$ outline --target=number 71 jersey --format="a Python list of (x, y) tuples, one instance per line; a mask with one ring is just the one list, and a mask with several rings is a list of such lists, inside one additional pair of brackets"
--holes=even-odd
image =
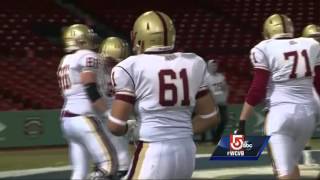
[(191, 137), (192, 132), (191, 116), (195, 105), (196, 99), (208, 92), (208, 88), (205, 80), (206, 64), (203, 59), (196, 55), (191, 53), (175, 53), (171, 54), (141, 54), (136, 56), (132, 56), (126, 59), (113, 68), (111, 75), (115, 92), (115, 99), (120, 99), (135, 104), (135, 110), (140, 128), (139, 130), (140, 140), (149, 141), (158, 141), (173, 138)]
[(292, 39), (271, 39), (262, 41), (251, 50), (250, 58), (254, 68), (268, 70), (270, 75), (267, 98), (270, 100), (271, 105), (284, 102), (293, 103), (306, 103), (304, 104), (311, 103), (314, 71), (314, 67), (320, 64), (320, 47), (318, 42), (311, 38), (296, 38)]

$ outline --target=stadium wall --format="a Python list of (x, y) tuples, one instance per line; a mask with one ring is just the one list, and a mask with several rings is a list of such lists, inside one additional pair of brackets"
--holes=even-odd
[[(0, 112), (0, 149), (17, 148), (43, 147), (50, 146), (65, 146), (66, 142), (63, 137), (60, 126), (60, 122), (59, 118), (60, 112), (59, 110), (38, 110), (36, 111), (22, 111)], [(265, 113), (261, 107), (258, 107), (249, 120), (246, 126), (247, 134), (252, 135), (263, 135), (264, 119)], [(229, 115), (229, 121), (226, 129), (224, 133), (226, 136), (234, 131), (237, 125), (238, 119), (242, 105), (228, 105)], [(320, 138), (320, 126), (318, 125), (314, 134), (313, 138)]]

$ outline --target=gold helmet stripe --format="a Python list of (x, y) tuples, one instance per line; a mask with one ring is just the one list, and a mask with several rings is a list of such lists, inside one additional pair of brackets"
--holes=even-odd
[(287, 28), (285, 18), (284, 16), (280, 14), (280, 16), (279, 14), (283, 27), (283, 33), (287, 33)]
[(168, 30), (167, 25), (164, 18), (163, 17), (158, 11), (155, 11), (155, 13), (159, 18), (161, 21), (163, 26), (164, 40), (164, 46), (168, 46)]

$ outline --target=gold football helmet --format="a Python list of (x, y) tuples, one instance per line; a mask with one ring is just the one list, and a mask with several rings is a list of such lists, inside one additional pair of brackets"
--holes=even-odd
[(304, 37), (308, 37), (313, 38), (320, 42), (320, 26), (313, 24), (309, 24), (311, 25), (306, 26), (303, 30), (302, 36)]
[(131, 35), (132, 43), (133, 47), (133, 51), (138, 54), (142, 53), (146, 51), (164, 51), (171, 50), (174, 48), (176, 33), (175, 28), (172, 21), (170, 17), (164, 13), (157, 11), (148, 11), (139, 16), (135, 22)]
[(71, 52), (75, 50), (84, 49), (92, 49), (96, 48), (96, 45), (94, 41), (97, 36), (93, 31), (92, 29), (91, 29), (87, 26), (83, 24), (75, 24), (66, 28), (63, 32), (63, 40), (66, 52)]
[(129, 56), (129, 48), (128, 43), (121, 39), (117, 37), (109, 37), (103, 41), (100, 47), (100, 52), (101, 56), (105, 59), (110, 57), (119, 62)]
[(281, 14), (275, 14), (270, 16), (265, 20), (263, 28), (263, 35), (265, 39), (276, 38), (292, 38), (294, 34), (294, 29), (293, 24), (290, 18), (285, 15)]

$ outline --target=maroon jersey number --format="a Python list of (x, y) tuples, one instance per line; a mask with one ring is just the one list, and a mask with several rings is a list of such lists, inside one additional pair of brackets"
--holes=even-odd
[[(289, 57), (293, 57), (294, 62), (292, 70), (290, 75), (290, 79), (294, 79), (297, 78), (296, 69), (297, 71), (297, 64), (299, 59), (299, 55), (297, 51), (292, 51), (284, 53), (285, 60), (289, 60)], [(306, 68), (305, 77), (311, 76), (312, 74), (309, 61), (309, 57), (307, 52), (305, 49), (301, 51), (301, 55), (303, 56), (305, 63)]]
[(58, 76), (58, 82), (61, 89), (64, 90), (69, 89), (71, 86), (71, 81), (69, 75), (69, 65), (65, 65), (67, 66), (59, 67), (58, 70), (57, 74)]
[[(159, 101), (160, 105), (165, 106), (173, 106), (177, 104), (178, 98), (178, 89), (176, 85), (177, 84), (165, 82), (165, 77), (169, 77), (171, 79), (177, 79), (177, 75), (176, 72), (171, 69), (165, 69), (160, 71), (158, 75), (159, 77), (159, 87), (160, 91), (159, 96)], [(183, 99), (181, 102), (181, 106), (186, 106), (190, 105), (189, 94), (189, 89), (188, 78), (186, 69), (182, 69), (179, 73), (179, 78), (181, 79), (183, 87)], [(168, 91), (172, 92), (170, 97), (166, 97), (166, 92)]]

